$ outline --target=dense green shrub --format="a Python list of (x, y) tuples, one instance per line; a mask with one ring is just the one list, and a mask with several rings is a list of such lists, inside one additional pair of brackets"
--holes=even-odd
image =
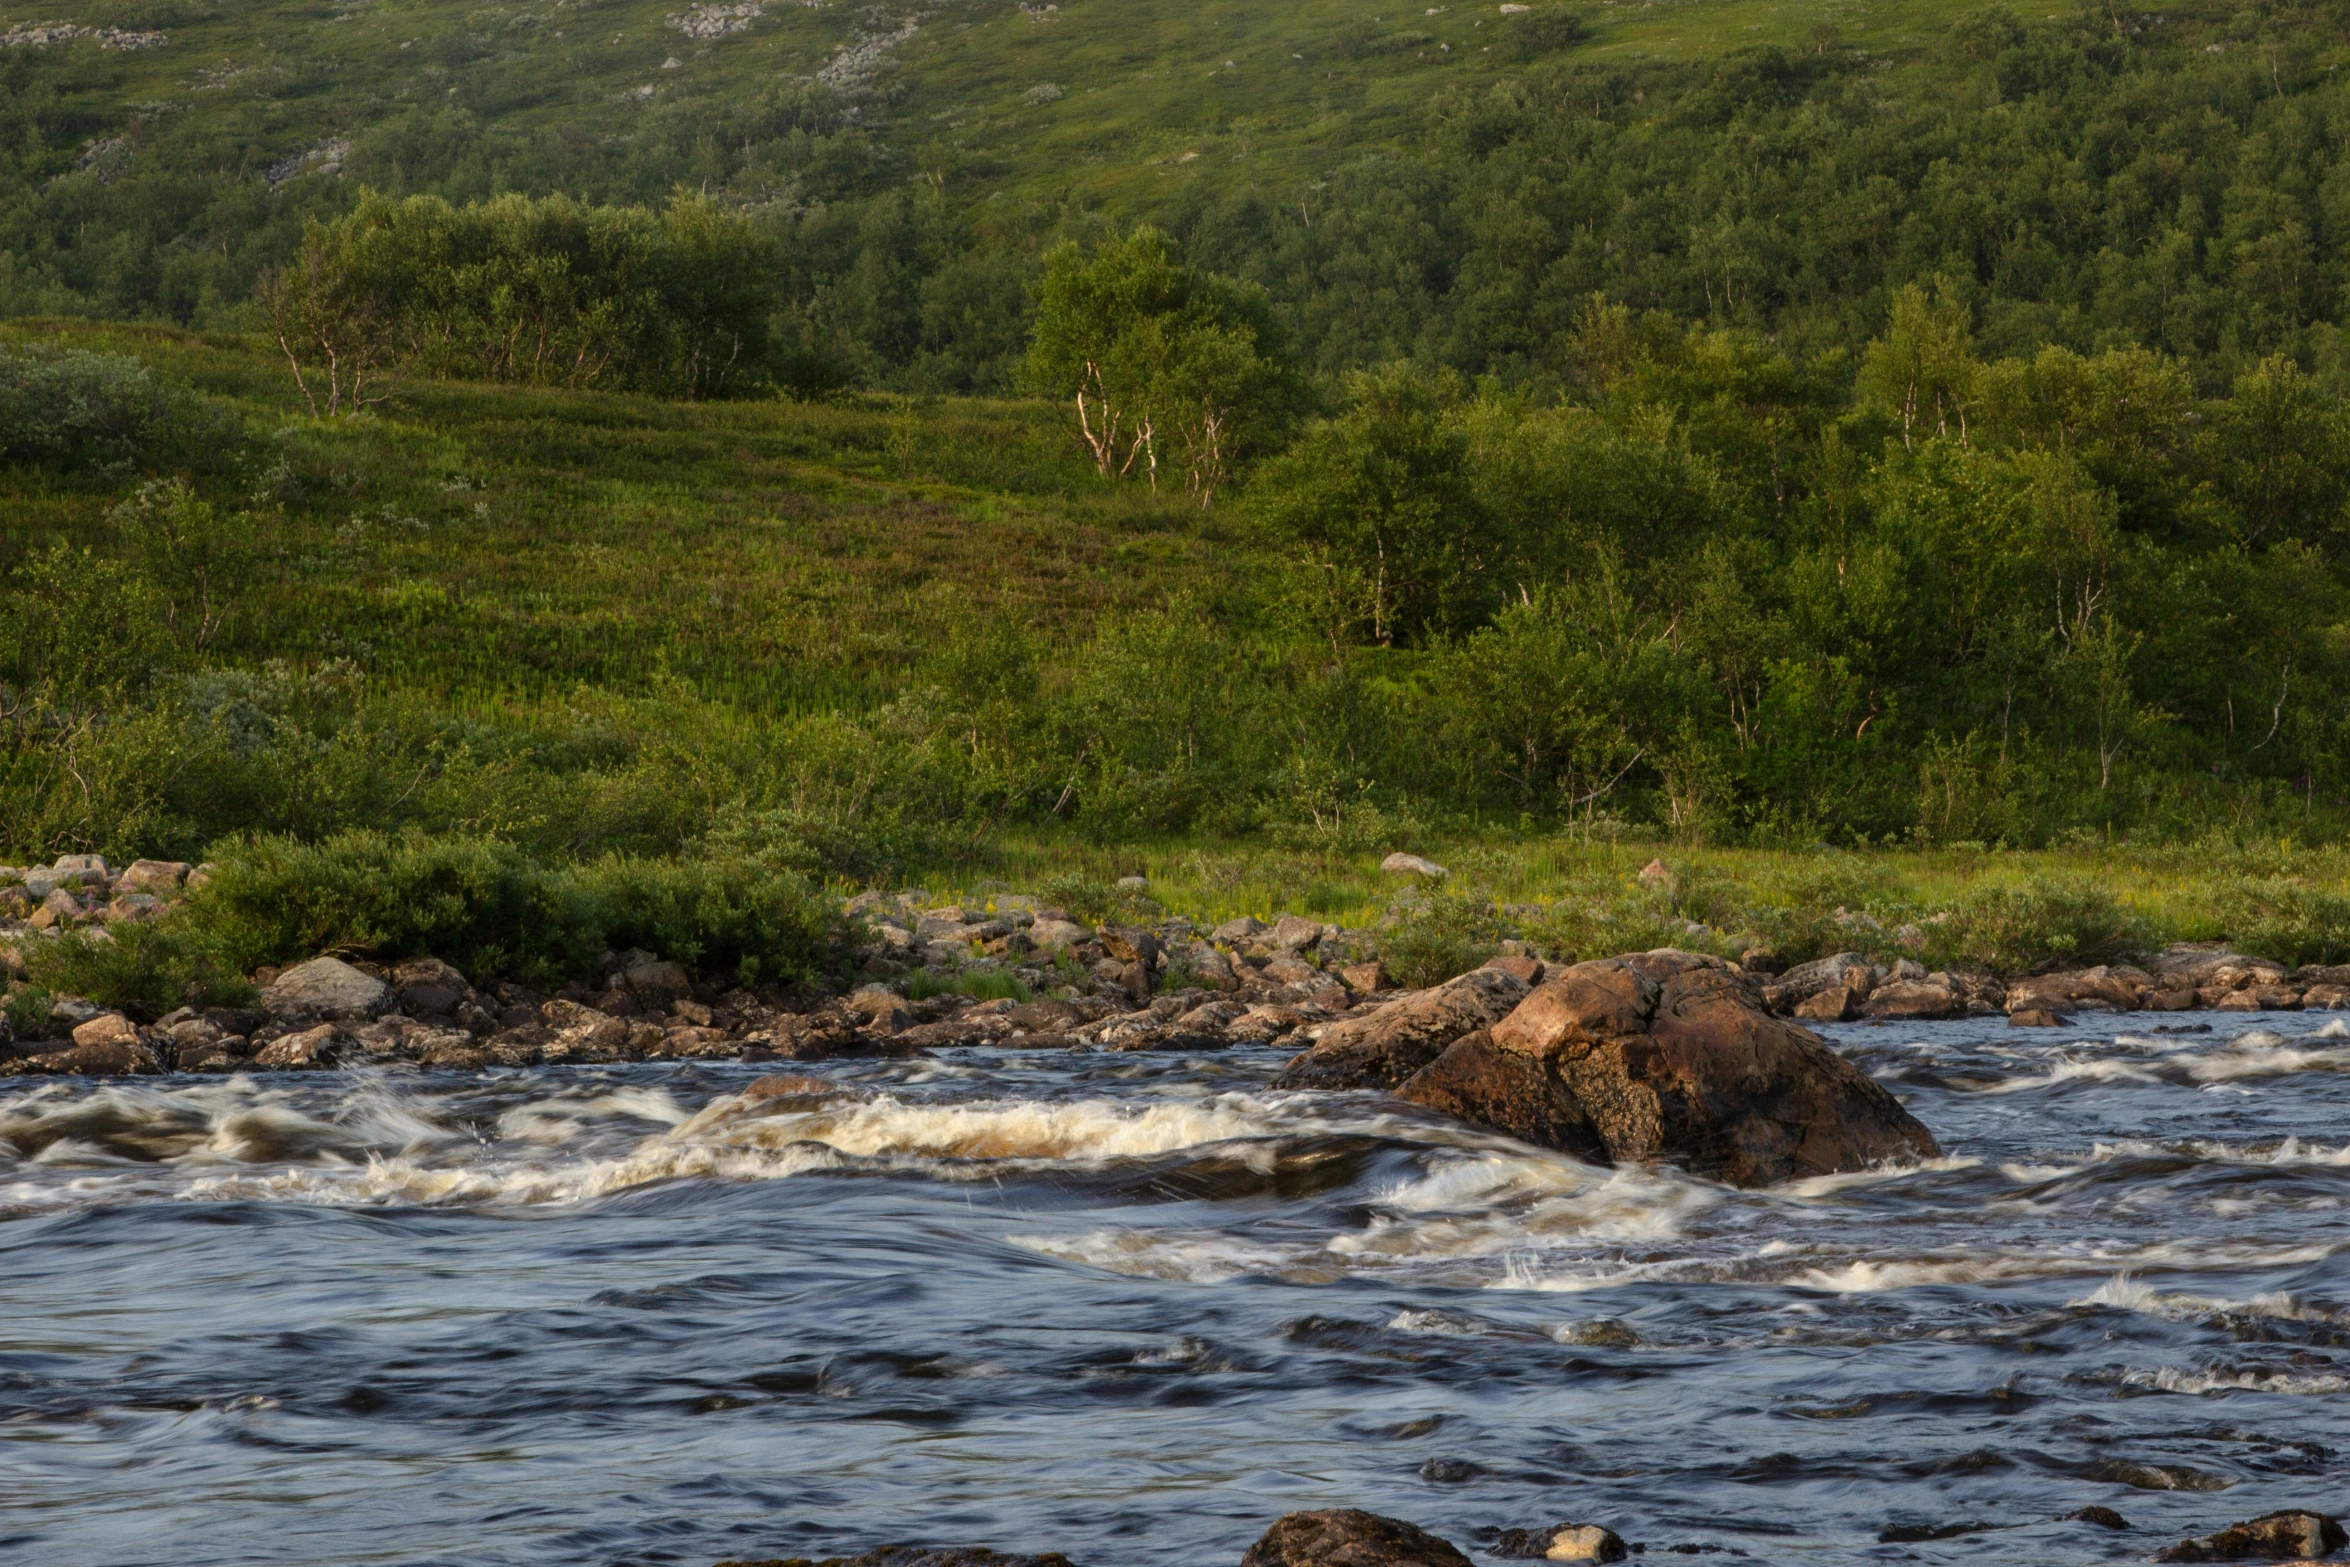
[(0, 347), (0, 464), (40, 465), (59, 469), (112, 468), (158, 472), (181, 468), (213, 469), (235, 455), (242, 439), (242, 425), (232, 413), (196, 393), (162, 384), (139, 359), (126, 355), (28, 345)]
[(1489, 898), (1469, 891), (1454, 891), (1438, 886), (1417, 889), (1398, 900), (1382, 923), (1378, 938), (1380, 957), (1398, 983), (1415, 987), (1438, 983), (1476, 968), (1496, 954), (1511, 931)]
[(2154, 936), (2146, 922), (2123, 907), (2111, 894), (2085, 881), (2036, 878), (2019, 887), (1978, 888), (1926, 924), (1930, 953), (1937, 963), (1981, 965), (2003, 975), (2025, 974), (2044, 967), (2095, 964), (2151, 942)]
[(252, 998), (252, 987), (223, 952), (213, 933), (176, 921), (117, 923), (102, 930), (72, 931), (57, 938), (32, 944), (27, 953), (27, 977), (46, 992), (83, 996), (149, 1021), (182, 1006), (236, 1005)]
[(687, 861), (613, 857), (564, 876), (565, 882), (578, 888), (600, 926), (603, 941), (613, 949), (643, 948), (695, 969), (729, 973), (743, 981), (802, 982), (830, 974), (840, 966), (842, 926), (838, 913), (805, 882), (740, 861)]
[(191, 896), (180, 921), (244, 970), (336, 951), (362, 952), (389, 959), (418, 955), (439, 956), (478, 980), (510, 975), (542, 982), (589, 970), (605, 948), (608, 906), (575, 875), (538, 863), (516, 848), (493, 840), (350, 832), (311, 844), (280, 837), (254, 839), (223, 852), (210, 883)]
[(314, 414), (350, 413), (383, 400), (397, 372), (556, 386), (625, 388), (692, 397), (739, 396), (772, 389), (768, 323), (774, 304), (775, 244), (739, 215), (699, 197), (680, 196), (662, 208), (589, 206), (562, 196), (535, 198), (513, 193), (457, 207), (432, 195), (394, 200), (369, 193), (346, 217), (307, 226), (299, 251), (261, 289), (262, 310)]
[(1500, 29), (1503, 47), (1514, 59), (1527, 60), (1569, 49), (1591, 37), (1591, 27), (1583, 16), (1555, 2), (1504, 20)]
[(2296, 877), (2238, 881), (2223, 892), (2215, 912), (2220, 925), (2234, 945), (2244, 952), (2295, 964), (2329, 964), (2350, 961), (2350, 893), (2313, 885)]
[(746, 981), (800, 982), (837, 969), (842, 926), (839, 916), (804, 881), (745, 863), (612, 856), (584, 866), (550, 865), (507, 843), (487, 839), (348, 832), (312, 844), (280, 837), (254, 839), (219, 852), (217, 872), (165, 926), (236, 971), (338, 950), (391, 960), (420, 954), (443, 957), (479, 983), (508, 976), (545, 984), (590, 972), (605, 951), (643, 948), (698, 970), (725, 972)]
[(1081, 875), (1064, 875), (1049, 879), (1043, 886), (1043, 898), (1048, 905), (1060, 907), (1073, 918), (1085, 924), (1140, 924), (1163, 917), (1164, 911), (1142, 888), (1122, 886)]

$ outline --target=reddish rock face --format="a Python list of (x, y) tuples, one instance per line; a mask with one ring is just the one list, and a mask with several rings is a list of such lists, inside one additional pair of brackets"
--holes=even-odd
[(1241, 1567), (1472, 1567), (1468, 1558), (1447, 1542), (1409, 1523), (1354, 1508), (1292, 1513), (1281, 1518), (1244, 1554)]
[(1468, 1034), (1396, 1090), (1398, 1097), (1600, 1163), (1665, 1161), (1746, 1188), (1937, 1154), (1932, 1136), (1885, 1090), (1803, 1028), (1768, 1015), (1748, 979), (1719, 965), (1666, 963), (1651, 955), (1575, 965), (1541, 986), (1492, 1029)]

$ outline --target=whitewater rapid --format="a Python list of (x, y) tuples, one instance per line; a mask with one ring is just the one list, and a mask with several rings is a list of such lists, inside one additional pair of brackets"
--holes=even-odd
[[(2350, 1028), (2317, 1013), (2158, 1033), (2128, 1018), (2052, 1033), (1979, 1022), (1831, 1029), (1833, 1042), (1906, 1099), (1948, 1150), (1936, 1161), (1742, 1193), (1665, 1168), (1599, 1169), (1372, 1096), (1274, 1091), (1279, 1054), (999, 1056), (829, 1063), (781, 1086), (731, 1062), (449, 1074), (407, 1070), (0, 1087), (0, 1549), (48, 1562), (614, 1562), (811, 1554), (921, 1538), (1062, 1551), (1091, 1566), (1231, 1562), (1272, 1516), (1300, 1505), (1372, 1505), (1474, 1546), (1481, 1531), (1588, 1517), (1637, 1540), (1823, 1563), (1885, 1560), (1884, 1530), (1981, 1522), (1983, 1529), (1901, 1549), (1934, 1560), (2106, 1561), (2275, 1506), (2324, 1504), (2350, 1425), (2333, 1396), (2350, 1390)], [(2064, 1519), (2092, 1503), (2129, 1516), (2126, 1536)]]

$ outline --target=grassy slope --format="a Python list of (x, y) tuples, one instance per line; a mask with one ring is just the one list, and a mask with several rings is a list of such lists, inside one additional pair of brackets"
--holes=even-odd
[[(424, 105), (443, 105), (506, 127), (599, 137), (642, 115), (750, 99), (784, 79), (820, 73), (844, 46), (916, 14), (923, 25), (887, 51), (870, 78), (892, 101), (861, 111), (909, 171), (963, 194), (1052, 199), (1138, 211), (1189, 181), (1299, 191), (1321, 169), (1394, 139), (1407, 110), (1444, 86), (1519, 70), (1492, 49), (1501, 21), (1495, 4), (1399, 5), (1392, 0), (1292, 0), (1275, 8), (1226, 0), (1077, 0), (1026, 9), (1008, 0), (950, 0), (900, 9), (779, 0), (740, 32), (698, 41), (666, 23), (690, 9), (678, 0), (565, 0), (485, 6), (466, 0), (249, 1), (91, 12), (81, 21), (175, 13), (165, 47), (121, 53), (78, 42), (54, 84), (92, 140), (144, 123), (142, 134), (200, 138), (253, 178), (270, 163)], [(1760, 44), (1905, 53), (1973, 0), (1608, 0), (1578, 8), (1596, 27), (1582, 54), (1597, 59), (1699, 58)], [(1426, 41), (1350, 60), (1334, 47), (1344, 25), (1368, 19)], [(0, 27), (57, 18), (58, 8), (0, 8)], [(1064, 96), (1032, 102), (1048, 84)]]
[[(894, 402), (683, 404), (655, 399), (457, 385), (415, 385), (388, 414), (332, 426), (298, 417), (288, 381), (257, 342), (84, 322), (9, 322), (0, 337), (135, 352), (168, 375), (238, 399), (304, 476), (305, 501), (268, 527), (274, 570), (229, 631), (229, 659), (316, 659), (359, 651), (380, 675), (443, 697), (527, 700), (584, 685), (635, 693), (680, 675), (712, 699), (752, 711), (871, 705), (901, 683), (937, 616), (1011, 609), (1058, 635), (1079, 638), (1102, 606), (1151, 602), (1185, 588), (1210, 590), (1222, 568), (1217, 540), (1141, 497), (1096, 487), (1047, 409), (974, 400), (918, 410)], [(103, 540), (112, 485), (56, 490), (27, 476), (0, 476), (0, 564), (62, 537)]]
[[(1248, 561), (1190, 509), (1096, 486), (1049, 409), (989, 402), (687, 405), (620, 396), (419, 384), (386, 413), (332, 427), (299, 418), (287, 379), (258, 342), (127, 325), (19, 322), (0, 325), (0, 340), (51, 340), (138, 353), (166, 373), (240, 402), (306, 474), (309, 501), (263, 523), (274, 565), (231, 629), (230, 661), (322, 658), (364, 642), (375, 678), (462, 705), (507, 705), (651, 690), (664, 675), (683, 675), (712, 701), (695, 720), (751, 723), (785, 708), (864, 706), (901, 687), (941, 617), (1008, 607), (1064, 643), (1080, 640), (1096, 612), (1189, 591), (1213, 597)], [(1375, 923), (1397, 890), (1376, 864), (1388, 846), (1430, 851), (1475, 888), (1511, 904), (1626, 897), (1647, 858), (1662, 852), (1695, 888), (1730, 883), (1746, 903), (1816, 873), (1813, 856), (1502, 833), (1482, 838), (1313, 847), (1183, 841), (1104, 846), (1070, 836), (998, 835), (977, 859), (924, 877), (942, 895), (1036, 888), (1063, 874), (1099, 881), (1143, 871), (1168, 909), (1207, 921), (1293, 909), (1356, 925)], [(1907, 853), (1875, 857), (1870, 906), (1921, 911), (1947, 907), (1975, 888), (2056, 875), (2104, 885), (2167, 937), (2216, 937), (2218, 890), (2232, 877), (2289, 875), (2338, 888), (2350, 867), (2339, 850), (2105, 849), (2090, 844), (2042, 853)], [(115, 485), (59, 488), (32, 475), (0, 472), (0, 566), (59, 537), (104, 544)]]

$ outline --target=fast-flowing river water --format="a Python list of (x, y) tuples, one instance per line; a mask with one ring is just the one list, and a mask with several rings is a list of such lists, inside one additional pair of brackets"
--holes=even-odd
[[(1903, 1095), (1949, 1150), (1936, 1165), (1743, 1193), (1662, 1170), (1597, 1170), (1366, 1096), (1273, 1093), (1278, 1050), (1189, 1057), (993, 1054), (809, 1068), (841, 1092), (703, 1113), (765, 1070), (738, 1065), (6, 1083), (0, 1090), (0, 1560), (66, 1564), (645, 1563), (844, 1553), (906, 1540), (1064, 1550), (1082, 1567), (1226, 1567), (1282, 1511), (1351, 1504), (1417, 1521), (1477, 1554), (1481, 1530), (1595, 1520), (1648, 1547), (1774, 1562), (2110, 1562), (2283, 1505), (2338, 1506), (2350, 1410), (2350, 1034), (2325, 1015), (2199, 1016), (2025, 1032), (1986, 1022), (1829, 1029), (1833, 1042)], [(2063, 1516), (2094, 1504), (2122, 1514), (2122, 1532)]]

